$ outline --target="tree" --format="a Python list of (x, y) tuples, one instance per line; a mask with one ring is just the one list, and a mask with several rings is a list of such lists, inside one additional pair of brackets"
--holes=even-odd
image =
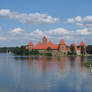
[(51, 51), (52, 50), (50, 46), (49, 48), (48, 46), (47, 51)]
[(88, 54), (92, 54), (92, 45), (88, 45), (86, 49)]
[(75, 49), (75, 47), (71, 45), (70, 48), (71, 53), (72, 55), (76, 54)]
[(25, 46), (20, 46), (22, 47), (16, 47), (12, 50), (10, 51), (16, 55), (29, 55), (29, 52), (26, 48), (25, 50)]
[(81, 46), (81, 55), (84, 55), (85, 54), (85, 50), (84, 46)]
[(40, 54), (38, 50), (32, 50), (30, 53), (30, 54), (35, 55), (39, 55)]

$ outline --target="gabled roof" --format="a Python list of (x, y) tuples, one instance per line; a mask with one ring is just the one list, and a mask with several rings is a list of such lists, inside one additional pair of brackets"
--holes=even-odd
[(50, 40), (48, 43), (49, 48), (50, 47), (53, 48), (53, 44), (54, 45)]
[(52, 41), (50, 41), (49, 40), (48, 45), (53, 45)]
[(54, 44), (52, 48), (53, 49), (57, 50), (58, 48), (58, 44)]
[(50, 40), (47, 44), (42, 44), (41, 42), (37, 43), (37, 45), (32, 49), (44, 50), (45, 50), (49, 47), (52, 49), (58, 49), (58, 45), (57, 44), (53, 44)]
[(40, 42), (36, 43), (38, 44), (32, 49), (39, 49), (37, 50), (42, 49), (47, 49), (48, 47), (48, 45), (47, 44), (43, 44)]
[(28, 46), (33, 46), (33, 44), (31, 40), (28, 44)]
[(62, 39), (59, 44), (62, 45), (66, 45), (64, 41), (64, 39)]
[(81, 40), (80, 46), (85, 46), (85, 43), (82, 41)]
[(36, 43), (38, 44), (32, 49), (41, 49), (41, 47), (42, 43), (40, 42)]

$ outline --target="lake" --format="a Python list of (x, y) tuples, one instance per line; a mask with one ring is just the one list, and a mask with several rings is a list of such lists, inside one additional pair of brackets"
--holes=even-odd
[(38, 56), (30, 57), (32, 56), (26, 57), (18, 56), (14, 56), (11, 54), (6, 54), (2, 53), (1, 55), (0, 53), (0, 92), (92, 92), (92, 74), (90, 71), (90, 69), (88, 69), (85, 67), (84, 67), (83, 63), (87, 61), (91, 61), (92, 59), (92, 57), (79, 57), (81, 56), (71, 57), (66, 56), (58, 57), (54, 57)]

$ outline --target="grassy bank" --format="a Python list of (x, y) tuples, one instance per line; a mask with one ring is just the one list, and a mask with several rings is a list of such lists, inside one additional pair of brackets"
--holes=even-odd
[(88, 67), (92, 67), (92, 61), (87, 61), (89, 62), (85, 62), (84, 65), (84, 66)]

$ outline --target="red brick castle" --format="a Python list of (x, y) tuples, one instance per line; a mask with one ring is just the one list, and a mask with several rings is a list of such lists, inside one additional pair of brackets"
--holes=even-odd
[(31, 40), (26, 47), (26, 49), (30, 50), (28, 51), (35, 50), (39, 50), (40, 53), (46, 53), (49, 46), (51, 48), (51, 52), (54, 53), (61, 52), (59, 53), (68, 54), (66, 53), (70, 52), (70, 46), (74, 46), (76, 54), (80, 55), (81, 51), (81, 47), (82, 45), (85, 49), (86, 52), (86, 46), (84, 42), (82, 40), (79, 46), (77, 47), (75, 43), (73, 43), (69, 46), (66, 46), (66, 42), (65, 44), (64, 39), (61, 40), (59, 44), (55, 44), (50, 41), (47, 41), (47, 39), (45, 35), (42, 39), (42, 42), (39, 42), (34, 46)]

